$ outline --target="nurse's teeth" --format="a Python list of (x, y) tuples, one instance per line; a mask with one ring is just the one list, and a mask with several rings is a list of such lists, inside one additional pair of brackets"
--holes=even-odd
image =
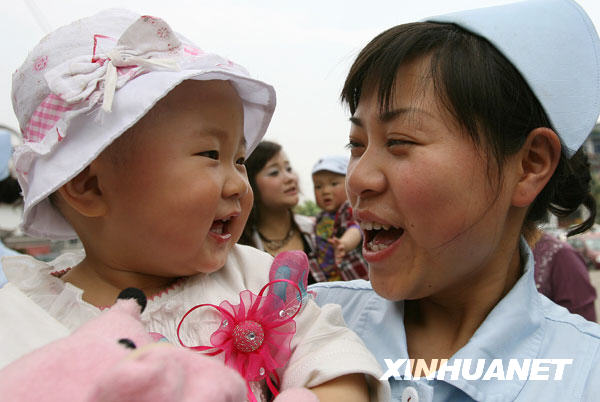
[(385, 249), (389, 247), (390, 246), (385, 244), (379, 243), (381, 244), (376, 244), (372, 241), (371, 241), (367, 243), (367, 248), (370, 250), (375, 251), (379, 251)]
[(376, 222), (361, 222), (360, 225), (361, 229), (366, 230), (389, 230), (390, 228), (394, 228), (398, 229), (398, 227), (392, 226), (394, 225), (375, 223)]

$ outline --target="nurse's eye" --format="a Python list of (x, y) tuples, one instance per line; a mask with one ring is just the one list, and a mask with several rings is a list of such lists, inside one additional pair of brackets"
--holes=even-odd
[(215, 150), (208, 150), (210, 151), (205, 151), (197, 153), (196, 155), (206, 157), (211, 159), (218, 160), (219, 158), (219, 152)]
[(413, 145), (416, 143), (411, 141), (402, 139), (391, 139), (387, 141), (387, 145), (388, 147), (397, 146), (404, 146)]
[(364, 151), (364, 145), (358, 141), (350, 140), (346, 146), (345, 147), (350, 150), (351, 156), (355, 157), (359, 157)]
[(244, 157), (241, 157), (236, 160), (236, 164), (240, 165), (244, 165), (246, 161)]

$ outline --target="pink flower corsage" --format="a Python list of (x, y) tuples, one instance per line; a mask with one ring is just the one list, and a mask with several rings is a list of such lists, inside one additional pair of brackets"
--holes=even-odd
[[(307, 295), (306, 288), (308, 272), (308, 260), (304, 253), (297, 251), (280, 253), (272, 263), (268, 282), (257, 295), (248, 290), (240, 291), (240, 304), (233, 304), (225, 300), (218, 306), (211, 304), (201, 304), (194, 307), (185, 314), (178, 325), (177, 332), (180, 344), (185, 347), (211, 355), (224, 354), (224, 363), (238, 371), (246, 381), (248, 389), (248, 400), (256, 401), (248, 383), (265, 379), (268, 386), (275, 396), (278, 395), (279, 378), (276, 369), (285, 366), (291, 355), (291, 341), (296, 329), (294, 318), (301, 309), (303, 298)], [(184, 319), (192, 312), (200, 307), (214, 307), (221, 315), (220, 327), (210, 336), (211, 346), (186, 346), (178, 335)]]

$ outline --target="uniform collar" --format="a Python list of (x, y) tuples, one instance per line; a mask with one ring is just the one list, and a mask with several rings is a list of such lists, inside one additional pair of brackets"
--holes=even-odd
[[(465, 346), (455, 353), (447, 364), (451, 365), (458, 359), (472, 359), (470, 373), (474, 372), (477, 359), (486, 359), (485, 371), (493, 359), (503, 359), (504, 373), (509, 359), (533, 359), (538, 356), (544, 334), (544, 319), (540, 298), (535, 286), (533, 253), (522, 237), (520, 243), (520, 250), (524, 268), (524, 272), (510, 291), (500, 301), (489, 314)], [(464, 380), (460, 375), (458, 380), (452, 380), (448, 371), (444, 380), (415, 380), (428, 390), (438, 381), (442, 381), (460, 389), (475, 400), (514, 400), (525, 384), (526, 380), (513, 379), (501, 381), (495, 380)], [(405, 331), (401, 331), (404, 339), (398, 339), (395, 343), (400, 356), (408, 356), (406, 346)], [(396, 311), (403, 316), (404, 303), (396, 303)]]
[[(520, 243), (521, 256), (524, 262), (524, 273), (505, 297), (497, 304), (474, 334), (467, 344), (453, 356), (449, 364), (455, 359), (485, 359), (488, 364), (494, 359), (504, 359), (504, 369), (506, 369), (507, 359), (533, 359), (538, 356), (544, 334), (544, 318), (539, 294), (535, 286), (534, 275), (534, 258), (531, 250), (522, 237)], [(468, 381), (463, 379), (447, 382), (461, 389), (475, 400), (514, 400), (527, 381), (515, 378), (511, 380), (498, 381), (494, 380), (484, 381), (480, 380)]]

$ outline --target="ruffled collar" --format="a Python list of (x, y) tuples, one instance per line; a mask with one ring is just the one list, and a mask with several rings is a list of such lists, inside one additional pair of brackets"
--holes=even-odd
[(63, 281), (51, 273), (63, 271), (79, 263), (85, 255), (81, 253), (65, 253), (50, 263), (37, 260), (29, 256), (15, 256), (5, 260), (4, 269), (7, 279), (33, 301), (64, 325), (71, 330), (80, 326), (84, 322), (94, 317), (100, 313), (100, 309), (84, 301), (82, 297), (84, 291), (71, 284)]
[[(29, 256), (17, 256), (7, 259), (4, 268), (6, 275), (10, 282), (62, 324), (72, 331), (84, 322), (98, 315), (104, 308), (95, 306), (83, 300), (83, 290), (59, 278), (81, 261), (84, 257), (83, 251), (77, 253), (66, 253), (49, 263), (37, 260)], [(186, 282), (186, 278), (181, 278), (159, 293), (150, 298), (144, 316), (169, 308), (171, 303), (165, 302), (164, 298), (168, 294), (169, 298), (182, 291), (182, 284)]]

